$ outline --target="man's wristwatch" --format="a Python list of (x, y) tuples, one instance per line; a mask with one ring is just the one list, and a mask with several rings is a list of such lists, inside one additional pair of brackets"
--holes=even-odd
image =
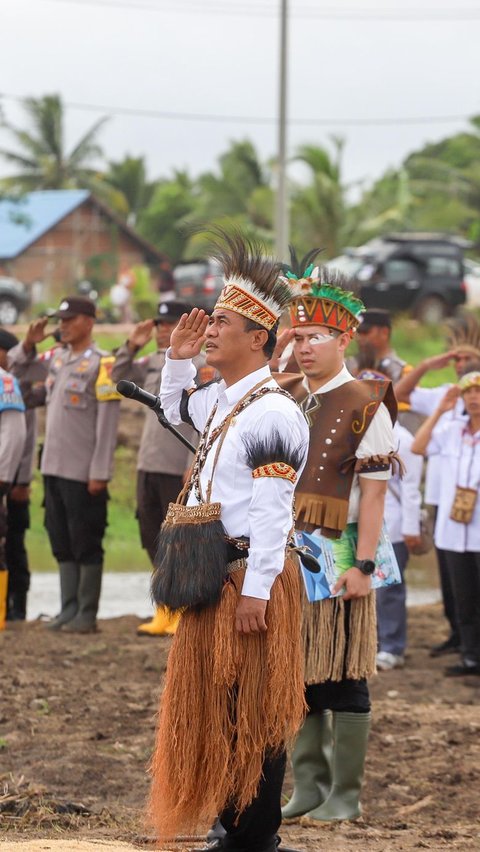
[(355, 566), (365, 575), (370, 576), (374, 573), (376, 566), (374, 561), (369, 559), (355, 559)]

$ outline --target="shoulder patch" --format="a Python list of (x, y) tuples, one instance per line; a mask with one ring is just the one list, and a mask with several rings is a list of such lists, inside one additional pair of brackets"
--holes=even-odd
[(116, 386), (111, 377), (113, 365), (115, 361), (115, 357), (111, 355), (100, 357), (99, 369), (95, 386), (95, 392), (97, 401), (105, 402), (109, 401), (119, 400), (123, 397), (116, 391)]
[(0, 413), (4, 411), (13, 410), (24, 412), (25, 406), (20, 389), (19, 383), (16, 377), (5, 371), (0, 371)]

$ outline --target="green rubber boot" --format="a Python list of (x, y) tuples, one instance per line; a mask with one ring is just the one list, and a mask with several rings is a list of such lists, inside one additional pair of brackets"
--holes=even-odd
[(80, 566), (80, 580), (78, 592), (78, 611), (74, 618), (65, 625), (63, 629), (64, 632), (81, 633), (86, 633), (95, 632), (97, 628), (96, 619), (100, 597), (103, 568), (103, 564), (95, 564), (83, 565)]
[(59, 630), (76, 616), (78, 608), (78, 590), (80, 579), (80, 570), (78, 565), (74, 562), (59, 562), (61, 604), (61, 611), (53, 620), (47, 623), (47, 628), (53, 630)]
[(329, 710), (322, 713), (310, 713), (306, 718), (297, 738), (292, 755), (292, 763), (294, 778), (294, 791), (290, 800), (282, 809), (282, 819), (293, 819), (300, 816), (317, 807), (326, 799), (330, 790), (331, 782), (332, 732), (332, 716)]
[(333, 717), (333, 740), (332, 785), (329, 795), (325, 802), (318, 807), (308, 812), (302, 821), (309, 825), (313, 822), (340, 820), (354, 820), (361, 815), (360, 797), (371, 718), (371, 714), (340, 712), (334, 712)]

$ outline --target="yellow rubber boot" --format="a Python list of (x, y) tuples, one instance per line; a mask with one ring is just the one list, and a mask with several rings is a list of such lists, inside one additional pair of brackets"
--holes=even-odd
[(158, 607), (154, 616), (150, 622), (141, 625), (136, 629), (139, 635), (155, 636), (168, 635), (173, 635), (176, 631), (180, 617), (180, 613), (173, 613), (165, 607)]
[(0, 631), (5, 629), (6, 625), (7, 598), (8, 582), (8, 571), (4, 570), (0, 570)]

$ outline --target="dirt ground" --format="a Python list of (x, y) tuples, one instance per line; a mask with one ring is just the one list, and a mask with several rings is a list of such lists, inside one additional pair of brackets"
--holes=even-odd
[[(11, 624), (0, 636), (2, 666), (0, 704), (0, 847), (5, 850), (28, 852), (89, 852), (153, 848), (152, 838), (143, 823), (142, 809), (149, 784), (145, 768), (152, 747), (155, 715), (170, 638), (151, 639), (136, 637), (137, 618), (126, 617), (100, 622), (101, 631), (92, 637), (50, 633), (41, 622)], [(372, 683), (374, 717), (363, 798), (364, 816), (361, 821), (326, 826), (318, 830), (289, 825), (282, 829), (283, 840), (301, 850), (332, 852), (431, 849), (480, 850), (479, 796), (480, 766), (480, 678), (445, 679), (441, 673), (446, 660), (430, 660), (427, 648), (444, 637), (444, 626), (438, 606), (410, 609), (410, 644), (405, 670), (379, 674)], [(162, 848), (180, 851), (195, 847), (195, 841), (186, 838)], [(291, 789), (288, 777), (284, 790)]]

